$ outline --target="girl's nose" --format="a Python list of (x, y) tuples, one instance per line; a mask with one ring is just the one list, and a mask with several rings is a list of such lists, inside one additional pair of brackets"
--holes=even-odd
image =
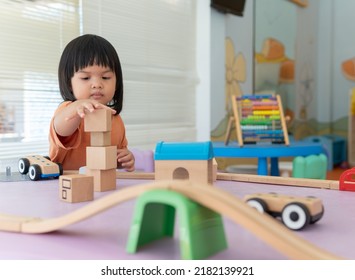
[(102, 83), (100, 81), (97, 80), (93, 81), (91, 88), (92, 87), (94, 89), (101, 89), (102, 87)]
[(101, 89), (102, 87), (102, 85), (98, 83), (94, 83), (96, 84), (92, 84), (92, 88), (95, 89)]

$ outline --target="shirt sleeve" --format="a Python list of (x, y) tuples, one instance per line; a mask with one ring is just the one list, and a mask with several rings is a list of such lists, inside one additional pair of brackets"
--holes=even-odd
[(123, 149), (127, 148), (128, 144), (128, 142), (126, 136), (126, 132), (124, 124), (122, 119), (119, 114), (114, 117), (114, 123), (112, 133), (113, 133), (112, 142), (113, 144), (117, 145), (118, 150), (119, 149)]
[(49, 140), (49, 147), (50, 145), (49, 154), (51, 160), (55, 160), (59, 161), (62, 157), (65, 157), (65, 151), (68, 150), (77, 148), (80, 145), (81, 139), (80, 129), (79, 128), (71, 135), (67, 137), (62, 137), (57, 134), (54, 127), (54, 116), (64, 108), (70, 104), (71, 102), (66, 101), (68, 102), (63, 102), (58, 108), (54, 114), (53, 118), (52, 118), (50, 123)]

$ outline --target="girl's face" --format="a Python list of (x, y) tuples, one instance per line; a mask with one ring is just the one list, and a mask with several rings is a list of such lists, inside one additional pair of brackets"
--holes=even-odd
[(71, 79), (72, 90), (74, 95), (77, 100), (86, 99), (92, 99), (96, 100), (100, 103), (106, 105), (111, 101), (115, 93), (116, 85), (116, 76), (112, 70), (106, 67), (95, 65), (83, 68), (74, 73), (73, 77)]

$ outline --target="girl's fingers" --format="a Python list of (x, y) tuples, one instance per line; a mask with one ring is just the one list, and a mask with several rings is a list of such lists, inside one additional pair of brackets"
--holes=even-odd
[[(84, 118), (87, 113), (91, 113), (98, 109), (108, 109), (113, 113), (111, 114), (115, 114), (117, 112), (113, 109), (112, 109), (109, 107), (99, 103), (95, 103), (87, 102), (86, 103), (82, 103), (80, 107), (77, 108), (77, 114), (80, 118)], [(75, 115), (70, 117), (67, 119), (69, 120), (75, 117)]]
[(79, 116), (80, 118), (84, 118), (87, 113), (91, 113), (98, 109), (105, 109), (110, 110), (113, 115), (116, 114), (116, 110), (113, 109), (107, 106), (97, 102), (90, 100), (85, 100), (81, 101), (76, 101), (76, 108), (73, 110), (75, 110), (72, 115), (67, 116), (64, 120), (69, 121), (78, 117)]
[(77, 113), (81, 118), (84, 118), (85, 116), (85, 112), (84, 108), (78, 108)]
[(135, 160), (133, 155), (129, 150), (125, 149), (119, 149), (117, 152), (117, 160), (122, 167), (123, 168), (127, 171), (134, 171), (135, 168), (134, 167)]
[(117, 113), (115, 112), (117, 111), (107, 106), (100, 103), (95, 103), (97, 104), (94, 104), (95, 109), (109, 109), (112, 113), (113, 114)]

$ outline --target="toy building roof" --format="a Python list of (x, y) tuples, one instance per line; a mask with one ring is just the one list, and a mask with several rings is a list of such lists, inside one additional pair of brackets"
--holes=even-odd
[(211, 141), (201, 142), (166, 142), (162, 141), (157, 143), (155, 153), (154, 160), (208, 160), (214, 158), (212, 145)]

